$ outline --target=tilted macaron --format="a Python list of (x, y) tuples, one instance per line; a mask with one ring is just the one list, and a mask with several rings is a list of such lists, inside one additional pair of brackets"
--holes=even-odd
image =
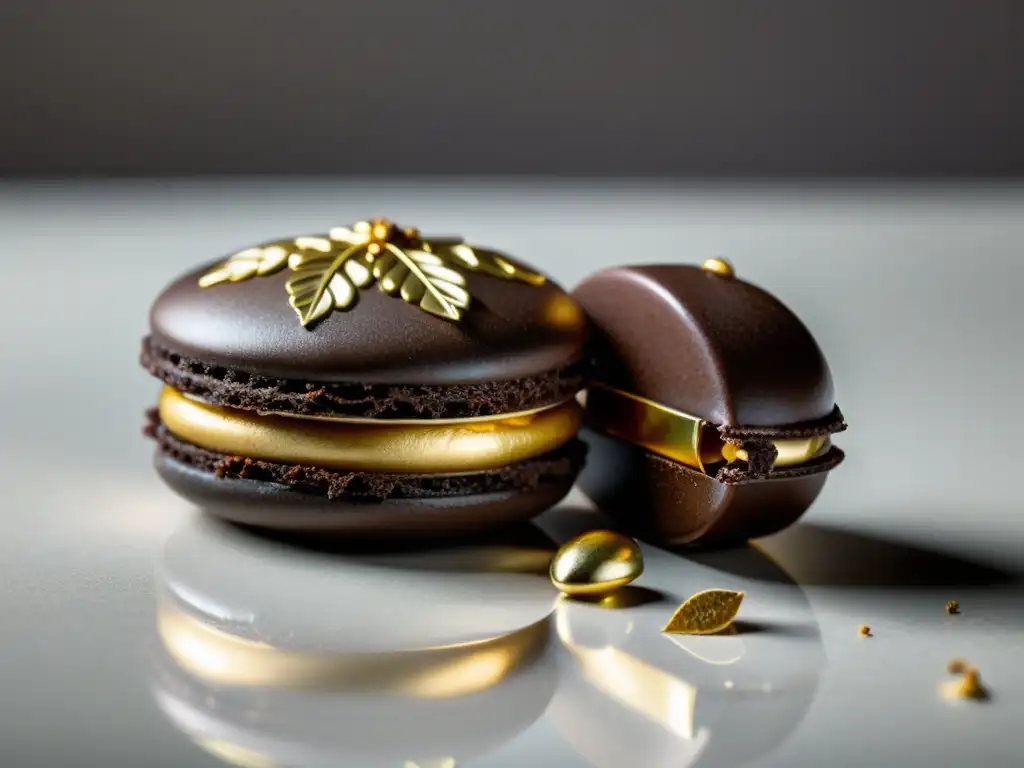
[(147, 431), (158, 442), (156, 468), (173, 489), (219, 516), (263, 527), (383, 535), (454, 531), (528, 518), (555, 504), (569, 491), (582, 462), (584, 448), (575, 438), (582, 414), (575, 397), (583, 382), (585, 318), (565, 291), (542, 275), (495, 251), (471, 246), (459, 238), (431, 238), (381, 219), (329, 230), (328, 234), (287, 238), (246, 249), (184, 275), (163, 291), (150, 312), (151, 330), (142, 345), (142, 364), (165, 384)]
[(605, 270), (585, 280), (572, 294), (591, 318), (596, 372), (588, 390), (585, 434), (590, 450), (579, 487), (602, 509), (633, 535), (663, 543), (730, 543), (773, 533), (793, 523), (816, 499), (830, 470), (843, 460), (843, 453), (831, 444), (830, 436), (847, 427), (835, 402), (831, 374), (823, 354), (807, 327), (773, 295), (736, 277), (727, 262), (715, 259), (701, 267), (678, 265), (631, 266)]

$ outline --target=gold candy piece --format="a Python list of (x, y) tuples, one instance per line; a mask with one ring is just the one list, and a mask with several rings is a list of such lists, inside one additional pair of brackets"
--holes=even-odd
[(704, 261), (701, 268), (706, 271), (711, 272), (725, 278), (731, 278), (735, 276), (735, 272), (734, 268), (730, 262), (723, 258), (711, 258)]
[(692, 596), (681, 605), (661, 632), (673, 634), (692, 634), (701, 635), (718, 633), (728, 628), (737, 614), (745, 593), (725, 590), (713, 589), (700, 592)]
[(545, 278), (499, 252), (468, 245), (460, 238), (424, 238), (415, 227), (400, 227), (386, 219), (356, 222), (351, 228), (335, 227), (325, 235), (306, 236), (270, 242), (238, 252), (199, 279), (202, 288), (274, 274), (288, 267), (293, 273), (285, 283), (289, 301), (304, 327), (309, 328), (335, 310), (344, 311), (356, 306), (359, 290), (375, 282), (381, 291), (415, 305), (425, 312), (453, 321), (459, 321), (471, 302), (464, 272), (475, 272), (506, 280), (516, 280), (535, 286), (544, 284)]
[(550, 579), (557, 589), (569, 596), (604, 596), (632, 582), (642, 574), (644, 565), (641, 550), (632, 538), (608, 530), (597, 530), (582, 534), (565, 543), (558, 551), (552, 560), (549, 571)]
[(871, 632), (871, 628), (867, 625), (861, 625), (858, 630), (859, 635), (863, 637), (870, 637), (872, 636)]

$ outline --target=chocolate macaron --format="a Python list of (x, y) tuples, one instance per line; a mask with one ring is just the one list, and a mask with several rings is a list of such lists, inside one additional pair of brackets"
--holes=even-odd
[(332, 229), (326, 234), (282, 239), (246, 249), (183, 275), (160, 295), (150, 313), (150, 334), (143, 340), (141, 364), (165, 383), (157, 408), (150, 412), (147, 433), (157, 441), (156, 469), (173, 489), (213, 514), (238, 522), (272, 528), (390, 536), (456, 532), (528, 518), (556, 504), (570, 489), (582, 463), (584, 448), (576, 438), (582, 412), (574, 397), (583, 385), (586, 324), (582, 311), (560, 287), (537, 272), (495, 251), (469, 245), (459, 238), (431, 238), (381, 219)]
[(590, 450), (579, 487), (603, 510), (634, 535), (657, 543), (725, 545), (773, 533), (793, 523), (816, 499), (830, 470), (844, 459), (829, 437), (847, 427), (835, 400), (831, 372), (817, 343), (805, 325), (773, 295), (736, 277), (728, 262), (712, 258), (701, 267), (676, 265), (632, 266), (605, 270), (585, 280), (572, 294), (591, 319), (596, 374), (588, 389), (584, 436)]

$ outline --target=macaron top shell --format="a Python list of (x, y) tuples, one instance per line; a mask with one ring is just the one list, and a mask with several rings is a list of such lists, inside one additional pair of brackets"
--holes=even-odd
[(586, 325), (583, 313), (562, 289), (550, 280), (538, 285), (474, 273), (464, 275), (472, 302), (457, 322), (438, 317), (370, 285), (360, 289), (353, 307), (334, 311), (310, 327), (301, 324), (285, 290), (289, 271), (201, 288), (199, 280), (218, 264), (212, 263), (190, 272), (171, 284), (157, 299), (150, 314), (152, 344), (211, 365), (262, 376), (329, 383), (346, 382), (365, 384), (468, 385), (530, 377), (552, 372), (580, 361), (583, 355)]
[(593, 350), (599, 382), (724, 427), (779, 427), (826, 420), (836, 411), (831, 373), (821, 350), (806, 326), (772, 294), (733, 276), (726, 276), (694, 266), (672, 265), (626, 266), (602, 271), (583, 282), (572, 294), (590, 317), (593, 328)]

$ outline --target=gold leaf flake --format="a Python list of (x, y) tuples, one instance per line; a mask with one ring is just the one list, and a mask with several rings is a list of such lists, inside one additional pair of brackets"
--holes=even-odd
[(713, 589), (700, 592), (692, 596), (680, 606), (662, 631), (666, 633), (681, 634), (711, 634), (719, 632), (727, 628), (737, 614), (745, 593)]
[(959, 614), (959, 605), (958, 601), (954, 600), (949, 600), (946, 604), (946, 611), (948, 615), (953, 615)]

